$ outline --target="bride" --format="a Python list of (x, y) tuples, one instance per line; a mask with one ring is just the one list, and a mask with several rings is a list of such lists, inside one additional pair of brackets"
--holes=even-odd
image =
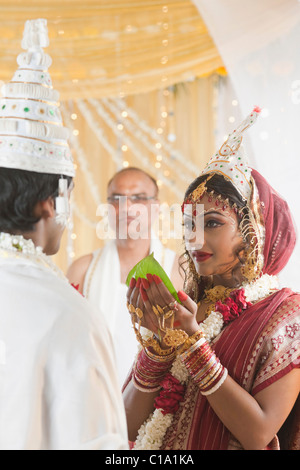
[[(186, 242), (185, 263), (185, 292), (179, 290), (177, 303), (158, 276), (148, 274), (146, 279), (131, 279), (127, 295), (128, 304), (133, 320), (154, 334), (138, 338), (143, 346), (138, 355), (123, 391), (130, 440), (135, 442), (134, 449), (210, 449), (274, 449), (299, 448), (299, 435), (295, 434), (294, 418), (297, 411), (300, 377), (299, 365), (300, 307), (300, 296), (287, 288), (279, 288), (276, 276), (287, 263), (295, 244), (295, 231), (287, 204), (258, 172), (248, 167), (240, 148), (243, 133), (256, 119), (260, 109), (255, 108), (210, 161), (200, 176), (188, 187), (183, 204), (184, 224), (189, 224), (193, 234)], [(201, 247), (196, 229), (203, 226), (201, 235), (203, 242)]]

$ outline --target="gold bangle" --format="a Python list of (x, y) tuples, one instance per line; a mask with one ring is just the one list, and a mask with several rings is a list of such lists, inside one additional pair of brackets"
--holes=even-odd
[(200, 340), (198, 339), (204, 338), (204, 334), (203, 334), (202, 330), (198, 329), (193, 335), (186, 339), (186, 340), (183, 345), (179, 348), (178, 353), (179, 354), (181, 354), (187, 350), (198, 341)]
[(166, 334), (163, 339), (164, 341), (168, 346), (175, 347), (182, 346), (180, 345), (184, 344), (188, 337), (187, 333), (184, 331), (180, 329), (176, 329), (166, 328)]
[(156, 340), (153, 336), (147, 340), (146, 343), (148, 343), (144, 346), (147, 348), (152, 347), (155, 353), (156, 353), (160, 356), (170, 356), (173, 352), (174, 354), (174, 349), (173, 347), (166, 349), (162, 349), (157, 339)]

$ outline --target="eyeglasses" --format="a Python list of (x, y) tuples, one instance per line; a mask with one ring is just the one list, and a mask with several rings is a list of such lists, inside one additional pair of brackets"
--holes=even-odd
[(114, 204), (126, 199), (127, 199), (134, 203), (146, 203), (147, 201), (156, 199), (156, 196), (133, 195), (127, 195), (129, 196), (124, 195), (120, 195), (116, 194), (117, 195), (109, 196), (107, 199), (107, 201)]

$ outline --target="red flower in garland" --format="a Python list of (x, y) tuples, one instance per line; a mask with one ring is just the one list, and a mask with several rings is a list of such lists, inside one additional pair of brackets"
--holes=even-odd
[(245, 292), (246, 291), (242, 288), (243, 289), (238, 289), (236, 290), (231, 292), (230, 297), (235, 301), (238, 306), (239, 310), (244, 310), (252, 305), (252, 303), (247, 301), (244, 294)]
[(218, 301), (216, 303), (215, 310), (219, 312), (223, 315), (224, 323), (226, 324), (232, 321), (238, 317), (245, 309), (252, 305), (250, 302), (247, 302), (244, 293), (244, 289), (238, 289), (231, 292), (230, 296), (225, 299), (224, 302)]
[(162, 389), (159, 395), (155, 400), (154, 405), (156, 409), (160, 409), (163, 415), (170, 413), (173, 414), (177, 411), (179, 407), (179, 403), (184, 400), (185, 387), (174, 377), (168, 372), (161, 383)]
[(215, 305), (215, 309), (216, 311), (221, 313), (223, 317), (224, 323), (226, 324), (233, 320), (235, 317), (236, 319), (236, 315), (233, 315), (230, 310), (230, 307), (224, 303), (220, 302), (222, 301), (217, 301)]

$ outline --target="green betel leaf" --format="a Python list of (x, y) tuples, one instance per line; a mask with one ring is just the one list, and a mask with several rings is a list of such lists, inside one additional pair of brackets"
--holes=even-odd
[(168, 276), (164, 270), (154, 257), (154, 253), (152, 253), (146, 257), (136, 264), (129, 273), (126, 281), (126, 285), (129, 286), (130, 281), (132, 277), (136, 279), (143, 278), (147, 279), (147, 274), (154, 274), (160, 277), (163, 282), (174, 298), (180, 303), (176, 290)]

